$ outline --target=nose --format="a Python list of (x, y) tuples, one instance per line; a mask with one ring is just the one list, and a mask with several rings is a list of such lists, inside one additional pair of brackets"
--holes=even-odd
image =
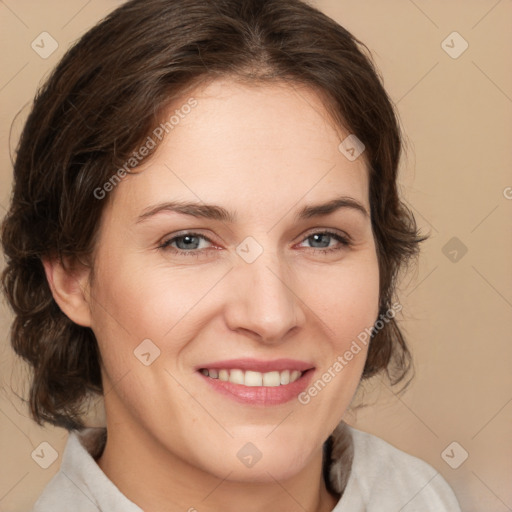
[(285, 261), (280, 260), (278, 256), (268, 251), (264, 251), (252, 264), (239, 259), (229, 275), (229, 283), (225, 283), (230, 288), (229, 299), (225, 309), (225, 316), (226, 322), (230, 329), (251, 337), (261, 343), (268, 344), (277, 344), (285, 340), (290, 333), (303, 325), (305, 320), (305, 313), (303, 309), (303, 303), (294, 287), (294, 280), (292, 271)]

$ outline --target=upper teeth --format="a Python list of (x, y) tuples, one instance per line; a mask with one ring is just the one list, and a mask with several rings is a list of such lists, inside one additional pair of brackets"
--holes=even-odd
[(271, 387), (288, 384), (294, 382), (302, 375), (302, 371), (294, 370), (274, 371), (263, 373), (255, 371), (236, 369), (200, 369), (203, 374), (212, 378), (217, 378), (222, 381), (228, 381), (232, 383), (248, 386), (264, 386)]

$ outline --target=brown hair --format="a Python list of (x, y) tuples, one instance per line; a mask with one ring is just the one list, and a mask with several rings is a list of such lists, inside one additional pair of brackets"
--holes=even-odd
[[(91, 329), (77, 325), (64, 315), (52, 297), (41, 259), (53, 255), (92, 261), (97, 229), (106, 201), (97, 198), (94, 191), (103, 186), (162, 121), (166, 106), (187, 88), (201, 80), (224, 76), (253, 81), (287, 81), (312, 87), (325, 97), (326, 108), (340, 126), (355, 134), (365, 145), (364, 157), (369, 168), (371, 217), (380, 271), (380, 314), (389, 311), (399, 272), (418, 251), (420, 238), (413, 215), (398, 198), (397, 173), (402, 143), (398, 120), (365, 45), (320, 11), (299, 0), (132, 0), (121, 6), (85, 34), (65, 55), (38, 93), (16, 149), (12, 202), (2, 225), (2, 245), (8, 261), (2, 276), (2, 286), (15, 315), (10, 336), (14, 350), (34, 368), (29, 401), (32, 416), (40, 425), (44, 421), (73, 430), (84, 427), (81, 408), (88, 392), (102, 393), (98, 345)], [(372, 336), (363, 379), (385, 370), (393, 383), (399, 382), (410, 369), (411, 357), (394, 317)]]

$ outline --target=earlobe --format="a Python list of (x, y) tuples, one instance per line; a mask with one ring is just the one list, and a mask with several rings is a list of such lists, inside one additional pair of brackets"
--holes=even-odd
[(88, 281), (90, 269), (84, 266), (65, 265), (58, 257), (42, 260), (47, 280), (53, 296), (63, 313), (76, 324), (87, 327), (91, 327), (91, 315), (89, 303), (89, 290)]

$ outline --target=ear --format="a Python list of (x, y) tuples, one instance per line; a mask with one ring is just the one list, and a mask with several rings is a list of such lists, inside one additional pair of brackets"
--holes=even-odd
[(70, 265), (56, 257), (44, 258), (42, 261), (46, 275), (47, 280), (53, 296), (63, 313), (76, 324), (87, 327), (91, 327), (91, 314), (89, 304), (89, 280), (90, 268), (80, 263)]

